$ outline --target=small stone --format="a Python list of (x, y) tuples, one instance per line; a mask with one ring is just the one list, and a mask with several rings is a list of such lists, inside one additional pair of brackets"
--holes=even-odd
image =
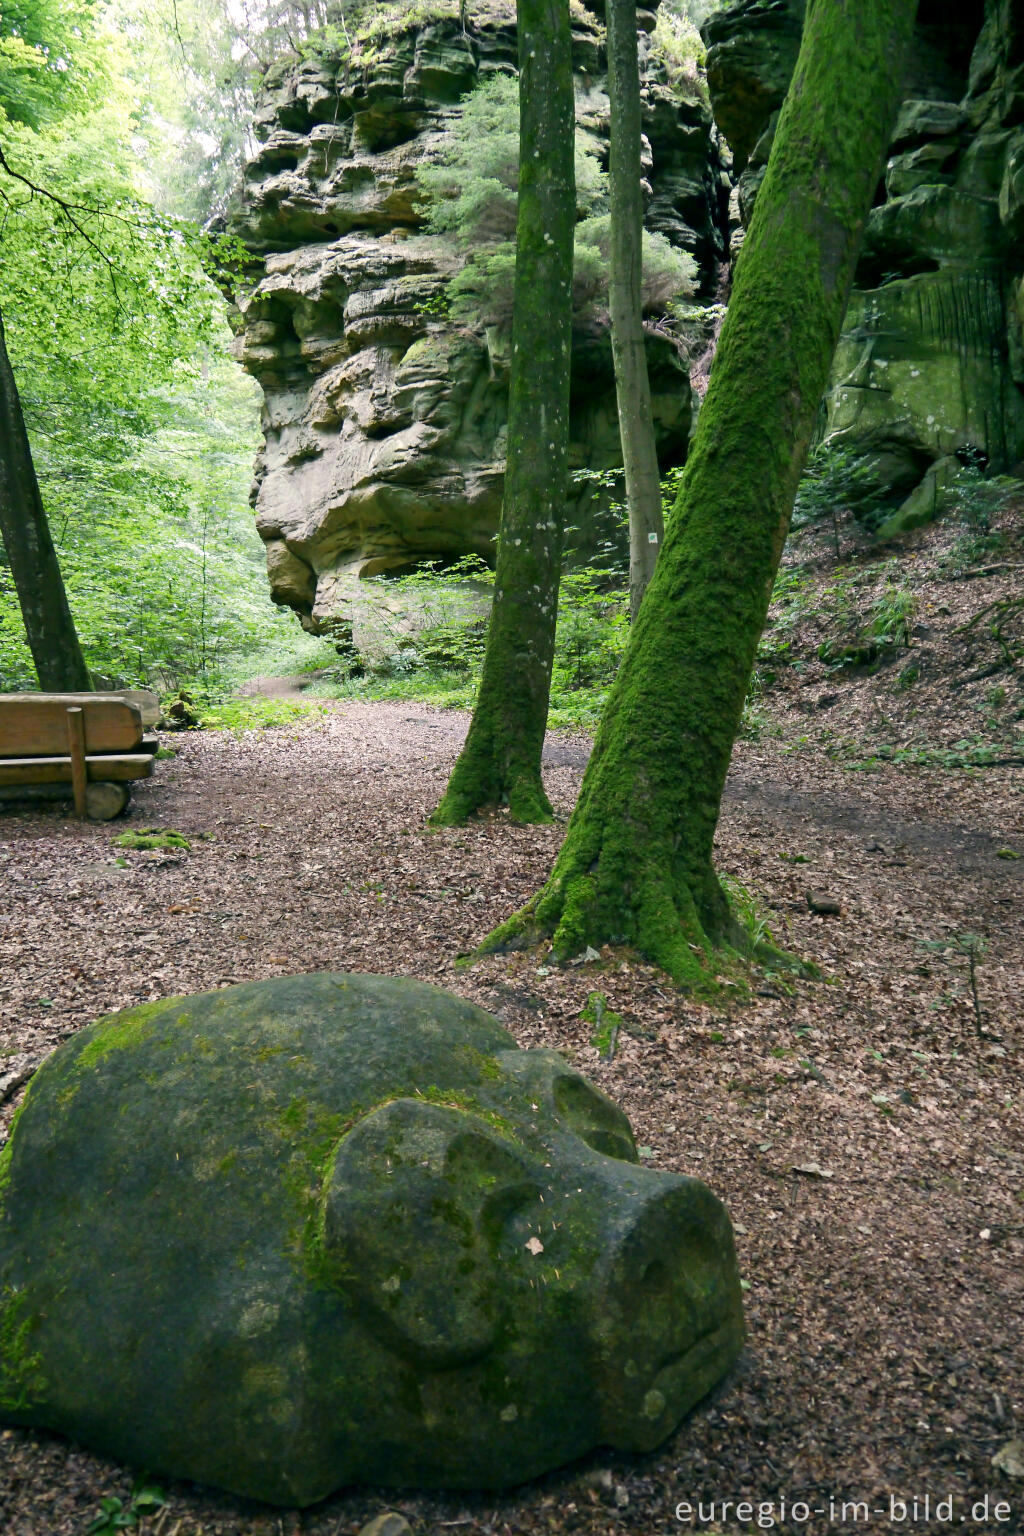
[(1016, 1438), (1004, 1444), (991, 1459), (991, 1465), (1009, 1477), (1018, 1478), (1024, 1478), (1024, 1439)]
[(393, 1511), (385, 1511), (372, 1518), (360, 1531), (358, 1536), (412, 1536), (411, 1526), (403, 1516)]

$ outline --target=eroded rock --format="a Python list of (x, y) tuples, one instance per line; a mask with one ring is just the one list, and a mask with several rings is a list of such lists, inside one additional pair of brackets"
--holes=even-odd
[[(1005, 472), (1024, 456), (1024, 404), (1019, 280), (1024, 269), (1024, 130), (1020, 129), (1023, 71), (1020, 11), (1006, 0), (973, 0), (967, 4), (925, 0), (905, 70), (906, 94), (893, 136), (882, 188), (872, 211), (826, 399), (826, 438), (870, 455), (878, 469), (880, 497), (895, 510), (933, 463), (952, 455)], [(716, 119), (733, 144), (739, 171), (738, 209), (747, 223), (768, 161), (777, 113), (796, 57), (805, 0), (740, 0), (711, 17), (703, 30), (709, 44), (708, 77)]]
[(0, 1416), (10, 1423), (42, 1426), (157, 1473), (182, 1476), (276, 1503), (307, 1505), (346, 1483), (495, 1488), (519, 1482), (601, 1444), (636, 1452), (658, 1445), (730, 1366), (743, 1341), (741, 1300), (729, 1217), (701, 1182), (640, 1166), (627, 1118), (552, 1051), (521, 1050), (496, 1020), (472, 1005), (411, 979), (319, 974), (278, 979), (140, 1007), (93, 1024), (60, 1047), (36, 1073), (0, 1163)]
[[(259, 530), (266, 543), (272, 595), (317, 632), (343, 631), (358, 613), (363, 577), (471, 554), (492, 560), (503, 489), (508, 377), (508, 338), (493, 330), (476, 332), (446, 321), (444, 291), (459, 262), (448, 242), (423, 234), (423, 204), (415, 176), (417, 164), (437, 158), (464, 97), (495, 72), (516, 73), (514, 8), (497, 5), (467, 16), (465, 34), (457, 17), (403, 22), (352, 61), (330, 56), (279, 67), (270, 75), (258, 126), (264, 140), (248, 167), (233, 227), (266, 265), (242, 319), (237, 355), (264, 387), (264, 441), (254, 495)], [(698, 94), (676, 95), (644, 38), (647, 226), (694, 253), (709, 292), (723, 251), (711, 113)], [(570, 456), (572, 469), (606, 470), (621, 464), (609, 341), (579, 334), (575, 344)], [(692, 420), (687, 366), (666, 336), (650, 334), (648, 352), (659, 452), (665, 470), (684, 460)], [(580, 9), (573, 21), (578, 120), (596, 144), (607, 147), (608, 121), (603, 34), (597, 20)], [(605, 535), (606, 500), (585, 491), (569, 509), (577, 546), (591, 553)]]

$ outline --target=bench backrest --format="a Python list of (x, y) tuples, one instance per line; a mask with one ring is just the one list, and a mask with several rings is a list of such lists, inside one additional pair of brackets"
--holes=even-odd
[(140, 744), (143, 734), (141, 715), (137, 707), (115, 696), (70, 694), (0, 694), (0, 757), (66, 756), (68, 749), (67, 710), (71, 707), (82, 708), (87, 753), (130, 751)]

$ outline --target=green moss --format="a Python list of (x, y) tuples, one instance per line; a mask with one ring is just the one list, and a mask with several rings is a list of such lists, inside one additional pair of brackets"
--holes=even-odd
[(174, 830), (152, 827), (124, 832), (114, 839), (114, 845), (135, 850), (180, 849), (191, 850), (191, 844), (184, 835)]
[(752, 949), (712, 868), (714, 838), (724, 785), (797, 486), (827, 378), (883, 149), (888, 140), (898, 89), (897, 59), (912, 27), (913, 0), (865, 0), (857, 6), (809, 6), (800, 56), (734, 281), (711, 382), (662, 552), (606, 705), (578, 801), (550, 879), (538, 897), (485, 941), (486, 950), (548, 935), (559, 959), (608, 942), (632, 946), (690, 991), (714, 991), (717, 969)]
[(30, 1408), (33, 1400), (45, 1394), (46, 1386), (41, 1373), (41, 1357), (32, 1349), (32, 1337), (37, 1323), (29, 1311), (26, 1297), (6, 1286), (0, 1294), (0, 1410), (14, 1415)]
[(444, 330), (430, 333), (416, 340), (409, 348), (402, 358), (400, 366), (404, 368), (413, 364), (427, 363), (432, 364), (449, 359), (462, 343), (460, 337), (451, 330)]
[(515, 289), (509, 399), (508, 449), (492, 608), (479, 692), (469, 732), (443, 799), (431, 819), (434, 825), (458, 825), (485, 807), (508, 806), (514, 821), (548, 823), (554, 816), (542, 784), (541, 763), (553, 662), (568, 450), (572, 278), (575, 219), (575, 110), (568, 8), (547, 6), (540, 0), (520, 0), (517, 6), (521, 80), (538, 84), (522, 91)]
[(32, 1083), (31, 1078), (22, 1101), (14, 1113), (8, 1129), (8, 1137), (0, 1152), (0, 1196), (1, 1198), (10, 1180), (10, 1167), (13, 1151), (15, 1130), (28, 1102)]
[(80, 1050), (73, 1070), (81, 1072), (94, 1068), (107, 1056), (116, 1051), (136, 1048), (156, 1033), (156, 1021), (170, 1008), (179, 1004), (181, 999), (165, 999), (136, 1007), (125, 1013), (97, 1021), (91, 1028), (90, 1037)]
[(580, 1016), (586, 1022), (595, 1026), (590, 1038), (590, 1044), (603, 1055), (607, 1054), (611, 1046), (614, 1033), (622, 1027), (623, 1021), (622, 1016), (608, 1007), (608, 1000), (605, 994), (598, 992), (591, 992)]
[(412, 1097), (440, 1106), (459, 1110), (477, 1120), (481, 1120), (505, 1137), (515, 1139), (515, 1128), (510, 1121), (498, 1113), (484, 1108), (473, 1095), (450, 1088), (428, 1087), (424, 1089), (417, 1089)]

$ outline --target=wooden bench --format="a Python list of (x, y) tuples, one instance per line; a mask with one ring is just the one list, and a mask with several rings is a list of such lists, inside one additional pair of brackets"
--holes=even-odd
[(76, 815), (105, 821), (123, 812), (129, 798), (128, 781), (151, 776), (158, 737), (145, 733), (140, 705), (116, 694), (25, 694), (0, 694), (0, 797), (15, 798), (21, 793), (72, 794)]

